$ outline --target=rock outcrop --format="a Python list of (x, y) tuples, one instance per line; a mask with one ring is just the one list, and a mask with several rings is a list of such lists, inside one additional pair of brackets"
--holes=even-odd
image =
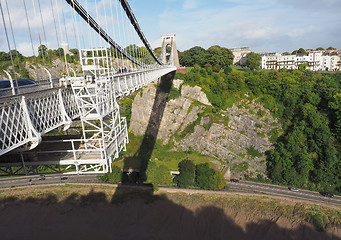
[[(280, 131), (277, 120), (272, 117), (269, 111), (260, 104), (246, 96), (237, 103), (235, 103), (232, 107), (218, 113), (211, 113), (212, 106), (205, 95), (198, 86), (193, 87), (184, 85), (182, 80), (174, 80), (174, 88), (181, 88), (181, 96), (175, 99), (169, 100), (166, 105), (158, 132), (157, 138), (163, 141), (164, 144), (171, 143), (175, 149), (185, 151), (194, 151), (214, 157), (216, 165), (221, 169), (228, 167), (232, 169), (231, 174), (234, 178), (246, 170), (251, 174), (265, 174), (266, 164), (264, 153), (272, 148), (272, 144), (269, 140), (272, 130), (276, 128)], [(150, 84), (139, 94), (135, 98), (132, 107), (132, 115), (129, 130), (136, 135), (143, 135), (147, 127), (156, 92), (156, 88), (155, 84)]]

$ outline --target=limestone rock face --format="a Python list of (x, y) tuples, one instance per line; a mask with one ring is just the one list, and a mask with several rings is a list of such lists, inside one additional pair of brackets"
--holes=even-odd
[(136, 135), (144, 135), (148, 124), (153, 105), (156, 92), (156, 89), (153, 84), (149, 84), (143, 91), (143, 94), (137, 94), (133, 102), (132, 107), (132, 114), (131, 118), (129, 131), (131, 131)]
[[(193, 102), (193, 96), (196, 100), (200, 100), (210, 105), (206, 96), (198, 87), (183, 86), (182, 90), (185, 88), (186, 97), (183, 93), (179, 98), (167, 102), (163, 115), (157, 138), (163, 140), (164, 144), (168, 143), (171, 136), (175, 134), (180, 128), (182, 132), (188, 125), (197, 120), (198, 116), (199, 108), (195, 106), (190, 109)], [(137, 95), (134, 100), (132, 108), (132, 116), (129, 131), (132, 131), (136, 135), (143, 135), (146, 131), (155, 97), (156, 91), (156, 86), (151, 82), (143, 91), (142, 96), (138, 94)], [(181, 82), (177, 85), (180, 86)]]
[(189, 98), (200, 102), (206, 105), (212, 106), (210, 102), (208, 100), (206, 94), (202, 92), (200, 87), (196, 86), (192, 87), (185, 85), (183, 87), (182, 85), (181, 93), (183, 97)]
[[(270, 132), (275, 128), (281, 132), (277, 119), (273, 119), (269, 111), (260, 104), (253, 100), (241, 100), (230, 108), (215, 114), (205, 114), (207, 108), (211, 108), (211, 105), (200, 87), (192, 87), (182, 84), (182, 80), (176, 80), (175, 87), (181, 87), (181, 97), (167, 101), (163, 114), (157, 137), (165, 144), (169, 143), (171, 139), (175, 149), (185, 151), (192, 150), (215, 158), (218, 168), (231, 168), (231, 177), (237, 177), (233, 168), (243, 163), (247, 162), (249, 166), (249, 172), (264, 174), (266, 167), (264, 152), (273, 148), (269, 139), (271, 135)], [(133, 103), (132, 110), (132, 116), (129, 130), (136, 135), (141, 135), (145, 134), (155, 97), (156, 87), (154, 84), (150, 84), (143, 90), (142, 94), (137, 94)], [(263, 155), (261, 156), (250, 156), (248, 152), (251, 147)]]

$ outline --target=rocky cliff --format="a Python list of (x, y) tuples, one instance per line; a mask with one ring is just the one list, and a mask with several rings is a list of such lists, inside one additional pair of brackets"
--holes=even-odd
[[(163, 143), (172, 145), (174, 149), (185, 151), (194, 151), (214, 157), (216, 166), (221, 170), (230, 168), (233, 177), (240, 177), (247, 173), (255, 178), (259, 174), (264, 175), (266, 169), (265, 152), (273, 148), (270, 138), (274, 133), (278, 134), (281, 130), (277, 120), (273, 118), (268, 110), (255, 100), (246, 95), (239, 99), (232, 107), (220, 112), (214, 113), (213, 108), (201, 88), (197, 86), (193, 87), (184, 85), (182, 80), (173, 80), (173, 88), (181, 93), (177, 98), (169, 100), (166, 105), (158, 132), (157, 138), (163, 141)], [(156, 92), (156, 85), (153, 83), (144, 88), (141, 93), (136, 95), (132, 105), (132, 115), (129, 130), (136, 135), (144, 135), (148, 124)]]

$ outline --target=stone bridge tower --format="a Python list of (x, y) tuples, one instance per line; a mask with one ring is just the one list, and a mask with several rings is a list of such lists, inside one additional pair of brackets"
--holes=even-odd
[[(173, 61), (174, 66), (178, 67), (176, 68), (180, 67), (178, 55), (178, 52), (176, 46), (175, 38), (175, 34), (170, 34), (166, 35), (161, 35), (162, 39), (161, 57), (161, 61), (164, 63), (168, 62), (167, 61), (167, 56), (171, 56), (170, 57), (169, 61)], [(170, 54), (168, 53), (167, 55), (167, 46), (171, 46), (171, 50), (172, 49)]]

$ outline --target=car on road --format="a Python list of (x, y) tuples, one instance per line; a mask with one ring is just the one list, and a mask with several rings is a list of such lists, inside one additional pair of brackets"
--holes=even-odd
[(236, 183), (240, 182), (239, 181), (238, 179), (232, 179), (229, 181)]
[(321, 195), (325, 197), (333, 198), (335, 196), (333, 194), (326, 192), (320, 192)]
[[(25, 93), (40, 90), (41, 88), (39, 84), (39, 83), (32, 79), (23, 79), (19, 78), (21, 79), (15, 79), (11, 81), (13, 81), (13, 85), (15, 89), (15, 92), (16, 94), (21, 93)], [(0, 97), (3, 96), (7, 96), (12, 95), (11, 84), (10, 80), (1, 80), (0, 78)]]
[(291, 191), (296, 192), (300, 191), (297, 189), (298, 188), (292, 187), (287, 188)]

